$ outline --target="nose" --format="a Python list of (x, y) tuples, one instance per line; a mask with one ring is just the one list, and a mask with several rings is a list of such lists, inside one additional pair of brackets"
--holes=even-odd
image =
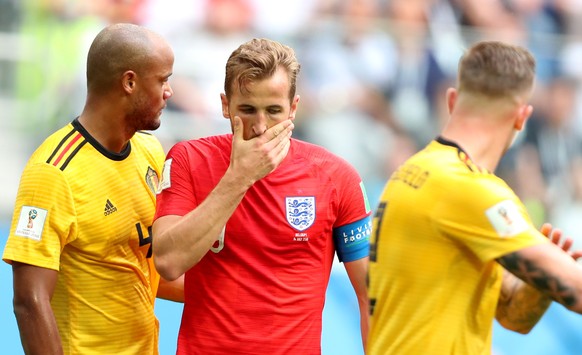
[(253, 133), (255, 136), (259, 136), (266, 132), (267, 128), (268, 127), (264, 124), (260, 124), (256, 123), (252, 125), (252, 129)]
[(254, 121), (252, 125), (252, 129), (255, 136), (259, 136), (263, 134), (268, 129), (267, 122), (265, 115), (260, 112), (257, 112)]
[(167, 84), (166, 82), (166, 87), (164, 88), (163, 95), (164, 100), (166, 100), (173, 96), (173, 90), (168, 82)]

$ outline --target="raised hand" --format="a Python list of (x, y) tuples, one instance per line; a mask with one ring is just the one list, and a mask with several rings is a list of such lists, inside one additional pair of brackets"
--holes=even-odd
[(271, 172), (276, 169), (286, 156), (290, 147), (290, 139), (294, 126), (291, 120), (285, 120), (270, 128), (264, 134), (244, 141), (243, 134), (243, 126), (241, 118), (236, 115), (233, 120), (233, 137), (230, 167), (234, 172), (251, 185)]
[(563, 232), (559, 229), (553, 229), (552, 225), (548, 223), (544, 223), (540, 229), (540, 232), (563, 250), (567, 253), (575, 260), (579, 259), (582, 255), (582, 250), (578, 250), (574, 251), (570, 250), (573, 244), (573, 239), (569, 237), (563, 237)]

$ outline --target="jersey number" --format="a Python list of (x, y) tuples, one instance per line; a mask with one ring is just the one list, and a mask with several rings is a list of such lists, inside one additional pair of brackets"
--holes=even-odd
[(370, 245), (370, 255), (369, 260), (374, 263), (377, 259), (377, 248), (379, 240), (381, 226), (383, 221), (384, 213), (387, 206), (387, 202), (380, 202), (374, 216), (373, 225), (373, 229), (374, 231), (373, 236), (373, 240)]
[(152, 234), (152, 228), (151, 226), (147, 227), (148, 236), (145, 239), (144, 237), (140, 223), (136, 223), (136, 227), (139, 238), (139, 246), (141, 247), (149, 244), (148, 254), (147, 252), (146, 258), (151, 258), (152, 254), (152, 239), (153, 241)]
[[(373, 239), (370, 245), (370, 254), (369, 258), (370, 262), (377, 262), (377, 250), (380, 234), (380, 232), (383, 220), (388, 203), (382, 200), (379, 204), (374, 216), (373, 223)], [(369, 298), (369, 314), (373, 315), (376, 303), (376, 298)], [(369, 289), (369, 274), (367, 274), (366, 282)]]

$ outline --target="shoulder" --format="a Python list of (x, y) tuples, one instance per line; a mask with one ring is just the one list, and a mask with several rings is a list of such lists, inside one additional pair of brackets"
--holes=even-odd
[(326, 169), (331, 169), (346, 168), (353, 169), (351, 165), (348, 161), (325, 148), (321, 146), (301, 140), (293, 139), (292, 142), (292, 147), (296, 160), (301, 161), (307, 164), (311, 164)]
[(67, 190), (68, 180), (75, 177), (75, 173), (71, 173), (71, 169), (65, 169), (69, 164), (73, 156), (83, 155), (82, 150), (78, 148), (83, 145), (84, 140), (79, 132), (70, 124), (64, 127), (56, 131), (49, 136), (38, 146), (29, 159), (21, 175), (19, 193), (25, 194), (31, 192), (37, 195), (37, 199), (41, 196), (53, 194), (57, 191)]
[(221, 166), (228, 163), (230, 159), (232, 135), (220, 135), (218, 136), (212, 136), (190, 140), (182, 141), (177, 143), (171, 147), (166, 157), (166, 164), (177, 166), (181, 166), (188, 170), (194, 167), (204, 166), (206, 170), (212, 167)]
[(351, 187), (355, 187), (360, 188), (360, 184), (362, 180), (360, 174), (355, 167), (350, 164), (347, 160), (335, 154), (323, 147), (307, 142), (296, 140), (292, 141), (293, 163), (295, 168), (310, 171), (313, 176), (318, 178), (320, 183), (329, 186), (334, 186), (334, 188), (342, 193), (352, 193)]
[(142, 131), (137, 131), (131, 140), (132, 144), (142, 147), (142, 146), (149, 149), (154, 149), (163, 150), (161, 143), (155, 135), (150, 132)]
[(445, 144), (435, 140), (430, 143), (423, 149), (415, 154), (399, 167), (390, 177), (390, 182), (400, 182), (416, 188), (422, 186), (433, 194), (447, 197), (445, 201), (454, 201), (454, 203), (461, 203), (481, 201), (486, 197), (501, 198), (513, 198), (514, 193), (508, 185), (499, 177), (473, 163), (469, 156), (458, 146)]
[(134, 140), (138, 142), (152, 142), (159, 143), (159, 141), (157, 137), (151, 132), (147, 131), (137, 131), (133, 137), (131, 138)]
[(445, 182), (450, 184), (459, 183), (479, 184), (485, 181), (496, 183), (503, 182), (497, 176), (474, 163), (469, 155), (461, 148), (455, 145), (449, 145), (436, 141), (431, 141), (425, 148), (414, 155), (404, 164), (415, 165), (429, 174), (434, 178), (441, 179)]
[(78, 141), (82, 138), (81, 134), (70, 124), (68, 124), (49, 135), (36, 149), (30, 159), (34, 159), (38, 161), (48, 161), (51, 156), (56, 154), (61, 149)]
[(169, 152), (169, 155), (180, 155), (185, 154), (189, 155), (196, 154), (201, 154), (205, 155), (227, 150), (230, 154), (230, 150), (232, 139), (232, 135), (226, 134), (224, 135), (211, 136), (178, 142), (172, 146)]
[(137, 158), (147, 160), (150, 164), (154, 164), (157, 169), (161, 169), (161, 165), (165, 158), (165, 154), (163, 146), (156, 136), (148, 132), (138, 131), (131, 139), (131, 154), (137, 154)]

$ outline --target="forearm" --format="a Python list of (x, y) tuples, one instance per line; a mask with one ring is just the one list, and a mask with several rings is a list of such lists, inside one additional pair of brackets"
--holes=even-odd
[(366, 257), (361, 259), (349, 262), (345, 262), (344, 265), (346, 271), (356, 295), (358, 303), (360, 315), (360, 325), (362, 341), (362, 344), (365, 350), (367, 340), (369, 325), (369, 301), (367, 293), (366, 278), (369, 257)]
[(550, 297), (534, 288), (508, 272), (504, 270), (504, 278), (503, 285), (496, 313), (496, 318), (501, 325), (508, 329), (524, 334), (529, 332), (536, 325), (548, 308), (552, 301)]
[(367, 296), (364, 300), (359, 300), (360, 321), (360, 325), (362, 341), (363, 347), (365, 351), (366, 348), (367, 340), (369, 329), (369, 304)]
[(553, 244), (543, 244), (529, 247), (513, 253), (508, 254), (498, 259), (501, 265), (508, 271), (529, 285), (535, 288), (554, 301), (558, 302), (570, 310), (582, 314), (582, 270), (572, 257), (557, 246)]
[(177, 217), (169, 222), (160, 220), (155, 222), (153, 226), (154, 241), (153, 245), (154, 259), (156, 268), (162, 277), (169, 281), (174, 280), (198, 263), (202, 257), (206, 254), (223, 230), (227, 222), (251, 185), (247, 184), (241, 184), (236, 175), (227, 171), (224, 176), (213, 190), (201, 204), (183, 217)]
[(184, 302), (184, 277), (183, 275), (176, 279), (172, 281), (168, 281), (162, 278), (160, 281), (157, 294), (157, 298), (159, 298), (182, 303)]

